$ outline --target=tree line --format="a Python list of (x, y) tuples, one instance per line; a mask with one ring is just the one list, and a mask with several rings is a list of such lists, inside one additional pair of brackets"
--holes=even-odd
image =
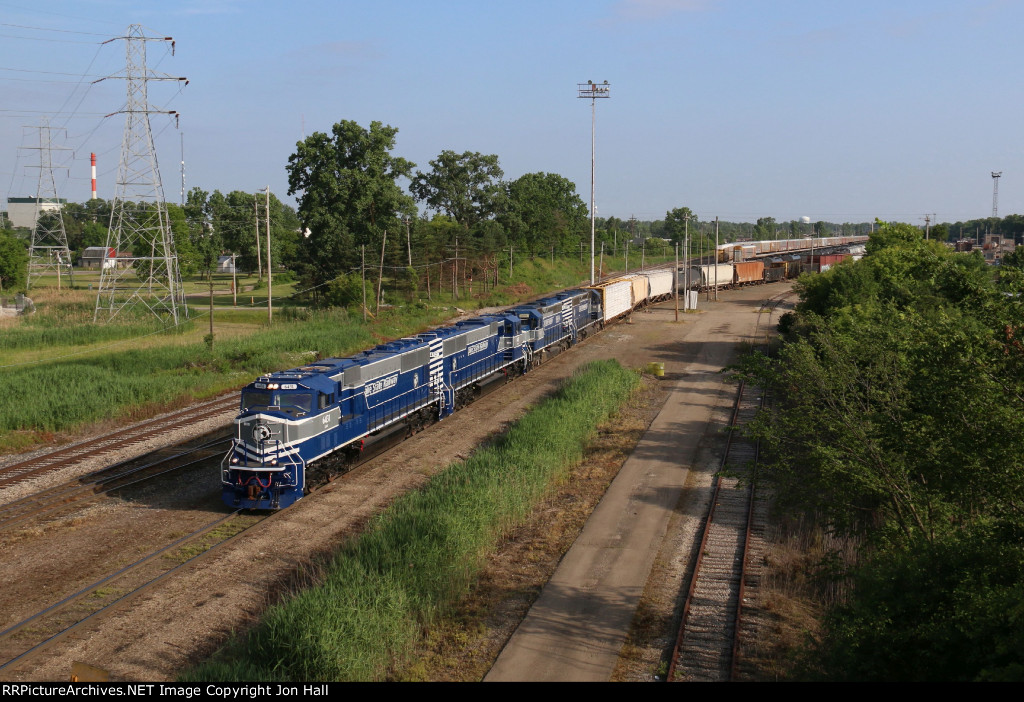
[(834, 680), (1019, 680), (1024, 678), (1024, 425), (1024, 274), (1015, 257), (998, 269), (987, 265), (978, 253), (960, 255), (908, 224), (883, 224), (869, 239), (865, 258), (798, 281), (800, 304), (779, 323), (784, 342), (777, 356), (752, 355), (743, 365), (745, 375), (767, 387), (777, 399), (775, 408), (759, 416), (753, 431), (764, 441), (771, 459), (762, 477), (773, 489), (779, 505), (793, 513), (814, 515), (830, 532), (856, 540), (861, 546), (856, 563), (824, 562), (821, 568), (852, 583), (852, 594), (828, 612), (822, 636), (809, 654), (809, 674)]

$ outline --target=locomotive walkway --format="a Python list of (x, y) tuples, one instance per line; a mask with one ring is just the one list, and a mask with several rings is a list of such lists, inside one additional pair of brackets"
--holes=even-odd
[(702, 443), (715, 440), (722, 427), (721, 416), (731, 403), (734, 389), (719, 371), (734, 360), (737, 342), (750, 339), (757, 326), (752, 300), (769, 295), (763, 286), (760, 293), (736, 291), (720, 302), (702, 303), (698, 306), (709, 313), (685, 316), (687, 324), (674, 324), (671, 302), (652, 313), (663, 320), (666, 377), (674, 383), (666, 403), (616, 477), (580, 535), (496, 661), (484, 681), (607, 681), (611, 677), (653, 564), (677, 509), (697, 520), (708, 491), (695, 486), (709, 481), (691, 478), (691, 471), (710, 477), (718, 465), (703, 454)]

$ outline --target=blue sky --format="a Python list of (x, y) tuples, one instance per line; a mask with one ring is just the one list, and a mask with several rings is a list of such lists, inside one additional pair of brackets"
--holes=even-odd
[(1020, 81), (1012, 78), (1024, 63), (1024, 3), (1012, 1), (665, 0), (511, 1), (408, 0), (277, 2), (258, 0), (96, 0), (56, 1), (0, 0), (0, 183), (8, 196), (35, 195), (37, 152), (17, 149), (36, 144), (38, 119), (49, 114), (57, 144), (73, 149), (54, 156), (70, 168), (57, 171), (60, 195), (79, 202), (89, 197), (89, 152), (98, 153), (99, 195), (112, 198), (124, 123), (121, 115), (102, 117), (124, 106), (124, 80), (90, 81), (124, 71), (124, 42), (99, 43), (138, 23), (152, 36), (174, 36), (174, 57), (158, 42), (149, 43), (149, 68), (191, 80), (186, 88), (170, 82), (150, 84), (151, 105), (181, 112), (180, 130), (165, 116), (152, 117), (167, 200), (179, 201), (181, 146), (184, 141), (187, 188), (254, 191), (267, 185), (288, 202), (285, 166), (299, 139), (343, 119), (390, 124), (399, 130), (395, 152), (425, 168), (444, 149), (498, 154), (507, 179), (535, 171), (555, 172), (575, 182), (583, 200), (590, 201), (591, 103), (576, 97), (576, 83), (609, 80), (612, 97), (597, 102), (597, 215), (657, 219), (676, 206), (689, 206), (702, 218), (752, 222), (760, 216), (837, 221), (897, 220), (921, 224), (926, 213), (948, 222), (991, 215), (993, 171), (1000, 171), (999, 214), (1024, 213), (1024, 155), (1018, 134), (1024, 109)]

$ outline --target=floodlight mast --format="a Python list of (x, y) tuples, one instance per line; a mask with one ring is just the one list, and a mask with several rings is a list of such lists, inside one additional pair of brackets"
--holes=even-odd
[(993, 180), (993, 193), (992, 218), (998, 218), (998, 180), (1001, 176), (1003, 172), (991, 172), (991, 176)]
[(578, 98), (589, 98), (592, 102), (592, 148), (591, 171), (591, 197), (590, 208), (591, 230), (590, 282), (592, 286), (595, 282), (595, 209), (596, 123), (596, 98), (610, 98), (610, 85), (606, 79), (602, 84), (597, 84), (592, 81), (578, 84)]

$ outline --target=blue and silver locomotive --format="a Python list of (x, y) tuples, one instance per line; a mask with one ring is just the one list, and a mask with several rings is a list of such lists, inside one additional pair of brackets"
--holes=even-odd
[(395, 430), (413, 433), (473, 400), (488, 383), (512, 379), (556, 352), (569, 347), (603, 325), (600, 293), (591, 288), (565, 292), (494, 315), (485, 315), (384, 344), (351, 357), (326, 359), (304, 366), (263, 376), (243, 388), (232, 447), (221, 463), (223, 501), (230, 506), (254, 509), (283, 509), (301, 498), (310, 486), (322, 478), (317, 474), (357, 458), (367, 440)]

